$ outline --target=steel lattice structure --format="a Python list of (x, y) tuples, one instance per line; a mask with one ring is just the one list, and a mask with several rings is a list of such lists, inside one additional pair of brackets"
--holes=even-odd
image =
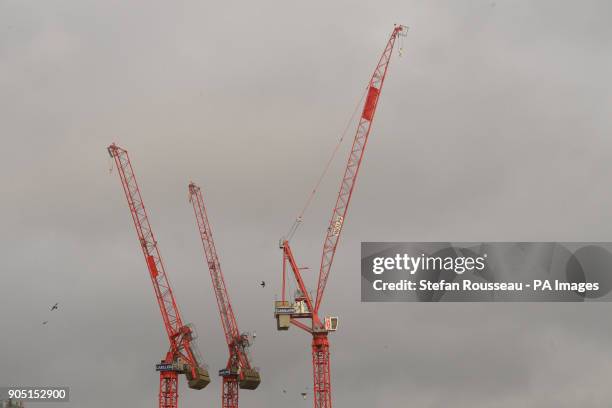
[(248, 354), (248, 349), (250, 345), (250, 340), (248, 335), (240, 333), (227, 290), (213, 238), (201, 190), (196, 184), (190, 183), (188, 188), (190, 202), (192, 203), (196, 220), (215, 294), (227, 345), (229, 350), (229, 356), (226, 368), (219, 371), (223, 379), (222, 390), (222, 408), (238, 408), (239, 388), (248, 389), (256, 389), (260, 382), (260, 375), (251, 365)]
[(169, 350), (161, 363), (157, 365), (157, 369), (160, 373), (159, 400), (159, 408), (178, 408), (178, 375), (183, 374), (187, 375), (189, 387), (195, 389), (203, 389), (210, 381), (208, 373), (198, 360), (196, 347), (193, 341), (193, 329), (188, 325), (184, 325), (157, 245), (127, 151), (114, 144), (108, 147), (109, 154), (114, 160), (128, 204), (136, 230), (139, 241), (151, 279), (170, 345)]
[[(276, 303), (275, 312), (278, 330), (286, 330), (291, 323), (313, 335), (312, 346), (314, 408), (332, 408), (329, 343), (328, 332), (336, 329), (331, 320), (322, 322), (319, 316), (319, 310), (344, 223), (375, 115), (378, 102), (396, 41), (399, 36), (406, 36), (407, 27), (396, 24), (368, 84), (367, 94), (340, 187), (324, 241), (318, 279), (316, 298), (312, 299), (303, 281), (300, 270), (291, 250), (288, 239), (283, 239), (280, 246), (283, 252), (282, 300)], [(292, 303), (286, 300), (287, 263), (291, 269), (299, 289), (299, 293)], [(298, 321), (303, 318), (312, 320), (310, 326)]]

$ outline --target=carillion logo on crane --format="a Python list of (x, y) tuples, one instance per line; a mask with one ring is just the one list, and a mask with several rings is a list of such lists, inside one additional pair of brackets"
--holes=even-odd
[(156, 371), (181, 371), (179, 366), (177, 364), (173, 363), (165, 363), (164, 362), (156, 364)]

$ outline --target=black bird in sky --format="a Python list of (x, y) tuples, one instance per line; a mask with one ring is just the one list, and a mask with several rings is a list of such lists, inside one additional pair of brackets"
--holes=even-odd
[(54, 305), (50, 307), (50, 309), (51, 311), (59, 309), (58, 308), (58, 303), (55, 303)]
[(265, 281), (261, 281), (260, 286), (263, 288), (265, 288), (265, 284), (266, 285)]
[(42, 324), (45, 325), (49, 322), (47, 321), (43, 321)]

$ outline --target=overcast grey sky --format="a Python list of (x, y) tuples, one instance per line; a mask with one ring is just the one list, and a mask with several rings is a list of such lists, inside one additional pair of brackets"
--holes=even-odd
[[(394, 55), (336, 261), (329, 280), (322, 312), (340, 316), (340, 330), (331, 337), (334, 405), (338, 407), (609, 407), (612, 368), (612, 327), (609, 304), (360, 304), (360, 241), (608, 241), (612, 240), (611, 145), (612, 6), (606, 1), (307, 1), (208, 2), (200, 1), (58, 1), (0, 0), (0, 133), (2, 138), (0, 236), (1, 271), (0, 298), (0, 385), (70, 385), (72, 408), (155, 407), (158, 383), (154, 365), (164, 354), (168, 344), (116, 171), (110, 174), (106, 146), (114, 141), (129, 150), (157, 238), (185, 320), (198, 326), (200, 348), (214, 375), (228, 358), (215, 302), (187, 194), (190, 179), (202, 185), (220, 257), (241, 329), (258, 331), (252, 355), (264, 378), (258, 391), (240, 393), (243, 407), (309, 407), (299, 394), (311, 381), (310, 339), (302, 332), (277, 333), (271, 303), (279, 292), (281, 257), (277, 244), (305, 200), (362, 91), (395, 22), (411, 26), (401, 59)], [(322, 242), (347, 152), (345, 145), (292, 245), (301, 264), (317, 270)], [(215, 376), (210, 387), (194, 392), (181, 382), (181, 407), (220, 406), (220, 379)], [(59, 301), (60, 311), (49, 312), (48, 306)]]

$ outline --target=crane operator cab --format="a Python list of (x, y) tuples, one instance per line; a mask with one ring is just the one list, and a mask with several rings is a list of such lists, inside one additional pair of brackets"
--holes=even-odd
[(330, 331), (336, 331), (338, 327), (338, 322), (339, 318), (336, 316), (327, 316), (329, 317), (325, 317), (324, 322), (325, 329), (329, 332)]

